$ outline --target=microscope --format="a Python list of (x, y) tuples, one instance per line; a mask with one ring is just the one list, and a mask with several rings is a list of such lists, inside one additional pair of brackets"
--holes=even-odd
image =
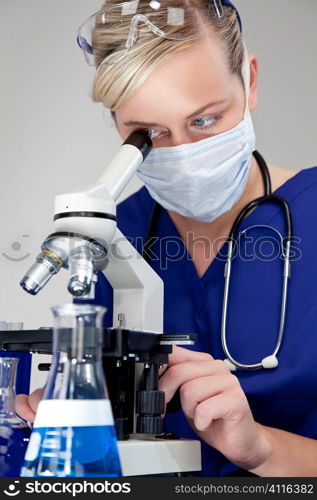
[[(164, 289), (162, 280), (117, 228), (116, 201), (152, 148), (151, 140), (146, 132), (133, 132), (120, 147), (117, 153), (96, 182), (57, 196), (55, 200), (54, 221), (56, 231), (45, 239), (35, 262), (25, 275), (20, 284), (26, 292), (35, 296), (62, 267), (68, 270), (68, 291), (76, 301), (93, 299), (99, 272), (103, 273), (113, 289), (113, 327), (104, 329), (103, 348), (103, 362), (119, 445), (119, 451), (124, 475), (129, 476), (190, 473), (201, 470), (200, 441), (180, 439), (175, 435), (162, 434), (162, 416), (165, 411), (164, 393), (158, 390), (159, 368), (167, 363), (173, 344), (189, 345), (194, 343), (195, 334), (163, 334), (163, 313)], [(40, 330), (0, 332), (0, 350), (49, 354), (52, 352), (52, 329), (38, 329)], [(175, 402), (166, 408), (173, 410), (181, 408)]]

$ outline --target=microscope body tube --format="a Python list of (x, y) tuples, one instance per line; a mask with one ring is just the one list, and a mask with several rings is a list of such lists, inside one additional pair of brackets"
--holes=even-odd
[(117, 153), (107, 166), (105, 170), (96, 182), (93, 184), (83, 186), (63, 194), (56, 196), (55, 203), (55, 221), (71, 213), (88, 211), (90, 212), (115, 214), (116, 205), (116, 201), (143, 161), (143, 155), (135, 146), (127, 144), (123, 144)]
[(152, 142), (145, 133), (133, 132), (120, 147), (117, 153), (107, 166), (104, 172), (94, 184), (84, 186), (73, 191), (59, 195), (55, 199), (55, 206), (54, 215), (56, 231), (70, 231), (85, 235), (95, 239), (100, 239), (109, 245), (114, 237), (116, 226), (116, 201), (150, 151)]
[(152, 142), (148, 134), (144, 132), (137, 131), (131, 133), (126, 140), (121, 146), (118, 152), (96, 183), (106, 185), (113, 200), (116, 201), (127, 184), (136, 172), (138, 167), (142, 164), (150, 152), (152, 147)]
[(97, 184), (106, 185), (110, 196), (114, 201), (116, 201), (130, 180), (136, 172), (138, 167), (143, 163), (143, 156), (141, 151), (134, 146), (129, 144), (123, 144), (114, 158), (108, 165), (104, 172), (97, 181)]

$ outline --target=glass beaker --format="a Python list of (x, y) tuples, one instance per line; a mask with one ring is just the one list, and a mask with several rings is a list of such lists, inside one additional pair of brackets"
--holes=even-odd
[(102, 367), (102, 319), (106, 309), (98, 306), (74, 303), (52, 308), (54, 316), (53, 359), (42, 399), (39, 404), (21, 476), (26, 477), (54, 476), (59, 477), (118, 477), (122, 476), (112, 411)]
[(15, 392), (16, 372), (19, 359), (12, 357), (0, 357), (0, 477), (19, 477), (25, 454), (29, 440), (31, 430), (27, 423), (17, 416), (15, 410)]

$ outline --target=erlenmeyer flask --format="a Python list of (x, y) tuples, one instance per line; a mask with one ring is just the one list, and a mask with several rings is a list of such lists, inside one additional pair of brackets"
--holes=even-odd
[(31, 430), (27, 423), (17, 416), (15, 410), (15, 391), (16, 371), (18, 362), (18, 358), (10, 357), (0, 357), (0, 477), (19, 477), (25, 454), (29, 440)]
[(100, 306), (67, 304), (59, 307), (53, 307), (54, 321), (53, 356), (52, 363), (42, 400), (39, 404), (21, 475), (23, 477), (53, 476), (58, 477), (118, 477), (122, 475), (119, 458), (111, 405), (109, 400), (101, 361), (102, 353), (102, 318), (106, 309)]

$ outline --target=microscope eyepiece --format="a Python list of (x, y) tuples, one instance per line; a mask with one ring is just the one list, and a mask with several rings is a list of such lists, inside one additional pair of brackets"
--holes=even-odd
[(133, 131), (124, 142), (123, 145), (128, 144), (133, 146), (137, 148), (141, 152), (143, 156), (144, 161), (150, 152), (153, 146), (153, 144), (148, 132), (140, 131)]

